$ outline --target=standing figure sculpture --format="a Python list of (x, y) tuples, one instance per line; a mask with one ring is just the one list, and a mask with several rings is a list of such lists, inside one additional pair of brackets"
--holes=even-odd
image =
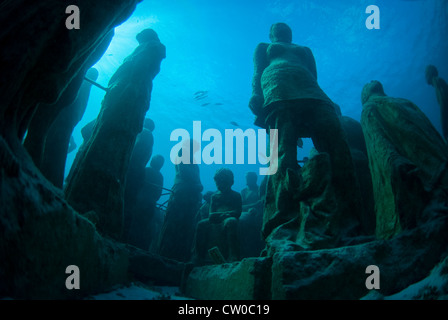
[[(357, 212), (359, 208), (359, 199), (351, 156), (340, 121), (335, 111), (331, 100), (318, 85), (316, 66), (313, 54), (309, 48), (292, 43), (292, 32), (288, 25), (281, 23), (271, 25), (269, 37), (272, 43), (260, 43), (256, 48), (254, 55), (254, 72), (252, 84), (252, 96), (248, 105), (256, 117), (255, 124), (266, 129), (276, 129), (278, 136), (278, 172), (268, 178), (262, 231), (265, 240), (274, 229), (297, 217), (300, 206), (296, 198), (300, 185), (297, 160), (297, 143), (299, 138), (310, 137), (318, 151), (329, 153), (332, 173), (332, 183), (336, 197), (338, 217), (334, 217), (332, 229), (337, 236), (357, 231)], [(342, 225), (336, 225), (339, 220)]]
[[(175, 165), (176, 172), (171, 194), (168, 201), (164, 223), (163, 223), (155, 249), (157, 253), (165, 257), (179, 261), (186, 262), (190, 261), (197, 213), (201, 204), (201, 199), (203, 187), (200, 180), (200, 173), (198, 164), (193, 161), (195, 152), (200, 151), (199, 144), (194, 140), (185, 143), (186, 148), (190, 148), (189, 157), (189, 161), (180, 162)], [(189, 150), (183, 148), (179, 150), (178, 156), (181, 158), (184, 151), (184, 158)]]
[(107, 235), (118, 239), (122, 233), (125, 180), (130, 159), (137, 135), (142, 131), (145, 115), (149, 108), (152, 88), (152, 82), (160, 70), (161, 61), (166, 57), (166, 50), (153, 29), (145, 29), (136, 36), (139, 45), (131, 55), (127, 57), (109, 81), (108, 90), (102, 102), (102, 107), (93, 130), (93, 135), (89, 140), (65, 189), (66, 197), (69, 203), (79, 212), (95, 211), (99, 218), (98, 229)]
[(440, 117), (442, 128), (443, 137), (444, 137), (446, 142), (448, 139), (448, 85), (445, 80), (439, 77), (436, 67), (432, 65), (428, 65), (426, 69), (425, 75), (427, 83), (435, 88), (437, 100), (440, 107)]
[(376, 226), (376, 237), (385, 239), (391, 238), (403, 230), (416, 227), (423, 218), (422, 214), (430, 199), (440, 191), (446, 193), (448, 189), (448, 149), (444, 140), (423, 112), (413, 103), (406, 99), (387, 96), (384, 91), (382, 84), (378, 81), (372, 81), (363, 87), (361, 96), (363, 108), (361, 116), (361, 123), (365, 138), (368, 152), (369, 164), (371, 171), (375, 204)]

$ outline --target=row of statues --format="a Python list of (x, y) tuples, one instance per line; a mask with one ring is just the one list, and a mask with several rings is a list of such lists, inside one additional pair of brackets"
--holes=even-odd
[[(137, 35), (138, 46), (111, 77), (98, 118), (86, 125), (82, 131), (84, 142), (80, 147), (64, 186), (62, 176), (71, 133), (84, 112), (91, 84), (81, 80), (84, 75), (94, 81), (99, 73), (94, 69), (84, 70), (59, 102), (68, 105), (59, 115), (54, 115), (53, 133), (42, 132), (40, 121), (51, 108), (36, 114), (24, 143), (43, 174), (58, 187), (63, 188), (67, 201), (79, 212), (91, 220), (103, 234), (175, 260), (200, 264), (235, 261), (245, 257), (269, 253), (269, 243), (285, 239), (294, 243), (302, 250), (342, 245), (359, 236), (391, 237), (404, 229), (413, 227), (421, 221), (423, 208), (436, 196), (446, 200), (448, 182), (446, 172), (448, 153), (445, 140), (448, 136), (448, 87), (433, 65), (426, 68), (426, 82), (435, 88), (440, 107), (443, 138), (419, 108), (408, 100), (388, 97), (379, 81), (373, 81), (365, 85), (361, 93), (362, 111), (361, 122), (343, 115), (340, 109), (318, 85), (316, 63), (312, 52), (308, 47), (292, 44), (292, 30), (284, 22), (271, 25), (269, 36), (271, 43), (260, 43), (254, 51), (254, 70), (249, 108), (255, 116), (255, 124), (267, 130), (276, 129), (278, 136), (278, 172), (266, 177), (258, 187), (256, 174), (251, 172), (246, 175), (247, 187), (240, 192), (233, 191), (234, 177), (232, 171), (226, 168), (218, 169), (214, 177), (217, 191), (203, 193), (198, 164), (175, 164), (176, 175), (165, 210), (157, 204), (164, 190), (164, 180), (160, 171), (165, 161), (162, 155), (152, 155), (155, 123), (146, 116), (150, 103), (153, 80), (159, 72), (161, 63), (166, 56), (165, 48), (152, 28), (144, 30)], [(301, 165), (297, 160), (297, 150), (302, 138), (311, 138), (315, 148), (307, 162)], [(60, 137), (62, 148), (50, 152), (50, 143)], [(47, 159), (59, 159), (53, 168)], [(62, 134), (59, 128), (67, 128)]]

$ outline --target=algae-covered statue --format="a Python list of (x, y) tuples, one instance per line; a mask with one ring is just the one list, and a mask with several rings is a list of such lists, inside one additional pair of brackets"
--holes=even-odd
[(234, 182), (234, 177), (232, 171), (223, 167), (216, 172), (214, 178), (218, 191), (213, 194), (211, 198), (209, 217), (200, 221), (197, 226), (193, 251), (193, 262), (200, 264), (208, 262), (207, 254), (208, 250), (216, 246), (218, 248), (225, 260), (229, 262), (239, 260), (238, 222), (240, 216), (242, 211), (242, 202), (241, 195), (237, 192), (231, 189)]
[(69, 180), (65, 191), (68, 202), (81, 213), (94, 210), (99, 218), (98, 229), (104, 233), (115, 238), (120, 238), (122, 229), (125, 180), (130, 159), (137, 135), (142, 131), (145, 115), (149, 108), (152, 88), (152, 82), (160, 70), (161, 61), (166, 57), (166, 47), (161, 43), (155, 31), (151, 29), (146, 29), (135, 36), (140, 45), (127, 57), (111, 78), (108, 85), (108, 90), (102, 102), (102, 106), (91, 137), (87, 143), (70, 180)]
[(423, 112), (413, 103), (409, 100), (387, 96), (384, 92), (382, 84), (378, 81), (372, 81), (364, 86), (362, 93), (362, 101), (363, 107), (361, 122), (368, 150), (369, 164), (371, 170), (375, 202), (376, 224), (376, 235), (380, 238), (391, 238), (402, 230), (415, 227), (424, 217), (420, 216), (435, 190), (446, 192), (448, 185), (446, 170), (448, 158), (448, 149), (443, 139)]
[[(179, 150), (178, 156), (179, 163), (175, 165), (175, 177), (171, 195), (168, 201), (165, 217), (160, 233), (155, 246), (156, 253), (168, 258), (184, 262), (190, 261), (195, 230), (197, 213), (201, 204), (201, 199), (203, 188), (200, 177), (199, 165), (195, 163), (195, 154), (200, 150), (200, 146), (198, 142), (194, 140), (188, 140), (184, 142), (184, 147)], [(183, 157), (187, 157), (188, 151), (189, 147), (189, 158), (185, 158), (185, 163), (179, 160)]]
[(337, 211), (347, 233), (356, 229), (356, 214), (359, 208), (359, 199), (350, 152), (338, 117), (331, 100), (318, 85), (315, 59), (309, 47), (292, 44), (292, 32), (288, 25), (281, 23), (271, 25), (269, 37), (272, 43), (261, 43), (256, 47), (254, 55), (254, 72), (252, 84), (252, 96), (248, 105), (256, 117), (255, 123), (265, 129), (278, 129), (278, 172), (269, 177), (266, 198), (263, 226), (263, 234), (265, 238), (277, 227), (298, 216), (299, 206), (296, 196), (300, 183), (297, 160), (297, 143), (299, 138), (311, 137), (317, 150), (328, 153), (331, 159), (332, 181), (337, 198)]
[(156, 214), (156, 205), (162, 194), (164, 179), (162, 174), (160, 171), (164, 164), (164, 158), (160, 155), (156, 155), (152, 157), (149, 167), (144, 168), (142, 185), (136, 190), (136, 194), (134, 198), (134, 202), (130, 212), (126, 212), (131, 215), (128, 222), (128, 231), (126, 239), (131, 244), (145, 250), (149, 250), (151, 243), (154, 238), (155, 229), (153, 225), (153, 220)]
[(440, 107), (440, 117), (442, 128), (443, 137), (444, 137), (446, 142), (448, 139), (448, 85), (445, 80), (439, 77), (436, 67), (432, 65), (428, 65), (426, 69), (425, 75), (427, 83), (435, 88), (437, 100)]

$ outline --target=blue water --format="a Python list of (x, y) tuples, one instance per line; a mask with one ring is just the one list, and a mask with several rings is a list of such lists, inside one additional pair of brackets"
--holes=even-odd
[[(103, 57), (95, 66), (99, 72), (98, 82), (105, 86), (124, 58), (132, 52), (137, 45), (135, 35), (140, 31), (149, 27), (154, 29), (167, 49), (167, 58), (162, 62), (160, 74), (155, 78), (150, 109), (147, 115), (155, 121), (156, 127), (154, 133), (155, 141), (153, 154), (162, 154), (166, 160), (162, 172), (165, 178), (165, 187), (172, 187), (175, 166), (169, 160), (169, 152), (176, 142), (170, 142), (170, 134), (176, 128), (185, 128), (192, 134), (193, 120), (202, 121), (202, 130), (215, 127), (224, 134), (224, 130), (237, 128), (229, 122), (235, 122), (244, 130), (248, 128), (259, 129), (253, 125), (253, 116), (248, 107), (253, 69), (252, 54), (258, 42), (269, 42), (268, 36), (270, 24), (277, 22), (286, 22), (293, 29), (293, 42), (310, 47), (316, 59), (319, 84), (331, 99), (340, 105), (343, 114), (359, 120), (361, 112), (360, 94), (363, 85), (374, 79), (382, 82), (387, 95), (406, 98), (418, 104), (440, 132), (439, 109), (433, 88), (426, 84), (424, 74), (426, 64), (433, 64), (438, 68), (440, 76), (448, 80), (448, 0), (411, 1), (397, 0), (382, 1), (374, 0), (288, 0), (213, 1), (207, 0), (144, 0), (128, 20), (116, 29), (115, 37)], [(96, 117), (100, 109), (104, 92), (93, 86), (85, 117), (74, 130), (74, 138), (79, 146), (82, 141), (80, 130), (84, 125)], [(245, 186), (244, 173), (249, 170), (258, 172), (258, 165), (227, 165), (235, 174), (234, 190), (239, 191)], [(368, 30), (364, 24), (368, 16), (365, 12), (367, 5), (377, 5), (380, 10), (380, 30)], [(218, 166), (201, 164), (200, 168), (202, 182), (205, 190), (215, 190), (213, 175)], [(303, 150), (299, 150), (299, 160), (307, 155), (313, 143), (306, 139)], [(194, 93), (201, 90), (209, 92), (203, 100), (194, 100)], [(68, 156), (67, 171), (74, 157), (74, 152)]]

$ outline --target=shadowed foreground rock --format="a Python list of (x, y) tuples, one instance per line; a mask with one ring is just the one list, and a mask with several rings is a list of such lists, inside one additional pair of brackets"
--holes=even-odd
[[(448, 239), (448, 218), (446, 208), (444, 214), (414, 230), (408, 230), (392, 240), (379, 240), (357, 245), (337, 248), (308, 251), (294, 251), (298, 247), (293, 243), (284, 243), (282, 251), (276, 252), (272, 258), (250, 258), (231, 264), (200, 267), (193, 269), (188, 278), (185, 294), (198, 299), (344, 299), (359, 299), (370, 293), (364, 284), (367, 278), (366, 267), (370, 265), (377, 265), (380, 270), (380, 290), (375, 290), (381, 295), (387, 296), (396, 293), (425, 278), (446, 253), (446, 246)], [(260, 264), (263, 268), (256, 268)]]
[[(76, 74), (84, 67), (89, 57), (110, 33), (111, 29), (128, 18), (139, 1), (135, 0), (115, 1), (77, 1), (84, 17), (81, 29), (73, 33), (65, 28), (65, 13), (66, 3), (54, 0), (30, 6), (28, 1), (3, 2), (0, 12), (0, 21), (4, 22), (0, 31), (0, 67), (2, 74), (0, 81), (0, 93), (3, 98), (0, 110), (0, 297), (50, 299), (76, 298), (105, 290), (113, 285), (126, 281), (128, 269), (128, 254), (123, 245), (102, 237), (91, 222), (82, 217), (69, 206), (58, 189), (48, 182), (37, 169), (22, 144), (21, 139), (38, 104), (55, 102)], [(80, 270), (80, 290), (66, 290), (65, 283), (68, 276), (65, 272), (68, 265), (77, 265)]]

